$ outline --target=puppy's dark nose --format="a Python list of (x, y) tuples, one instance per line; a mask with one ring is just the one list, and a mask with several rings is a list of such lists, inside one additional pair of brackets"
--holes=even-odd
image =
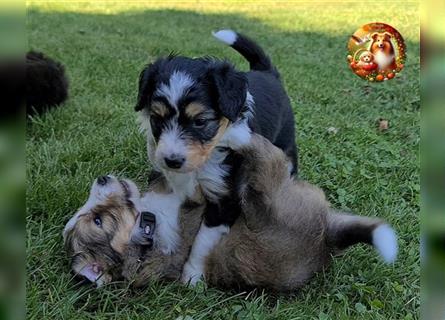
[(97, 182), (98, 184), (103, 186), (103, 185), (107, 184), (108, 180), (109, 182), (109, 177), (107, 176), (101, 176), (97, 178)]
[(181, 168), (185, 161), (185, 158), (178, 155), (173, 155), (169, 157), (165, 157), (164, 160), (166, 164), (169, 168), (176, 169), (177, 169)]

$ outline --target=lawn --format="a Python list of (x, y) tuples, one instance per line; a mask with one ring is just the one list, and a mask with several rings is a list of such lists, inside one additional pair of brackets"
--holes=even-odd
[[(39, 118), (28, 119), (26, 135), (27, 175), (27, 314), (30, 319), (300, 319), (417, 319), (419, 315), (419, 160), (418, 156), (420, 104), (419, 81), (419, 12), (417, 3), (377, 3), (369, 7), (362, 2), (301, 4), (261, 2), (188, 2), (168, 3), (114, 2), (104, 3), (48, 2), (36, 1), (28, 3), (27, 29), (30, 48), (41, 51), (64, 62), (71, 82), (70, 98), (66, 105)], [(237, 294), (204, 287), (188, 289), (178, 284), (155, 283), (144, 291), (134, 291), (118, 285), (112, 285), (99, 290), (77, 284), (69, 270), (69, 262), (63, 250), (61, 232), (68, 219), (86, 199), (93, 177), (110, 172), (135, 179), (141, 186), (146, 186), (150, 167), (147, 160), (144, 139), (137, 129), (133, 108), (136, 100), (138, 74), (144, 64), (172, 51), (189, 56), (211, 55), (229, 59), (245, 71), (248, 65), (237, 53), (214, 40), (210, 32), (228, 26), (258, 40), (270, 55), (281, 73), (293, 105), (297, 126), (301, 177), (324, 188), (333, 206), (365, 215), (386, 218), (399, 233), (400, 254), (395, 265), (384, 265), (369, 247), (357, 246), (335, 261), (331, 269), (319, 275), (304, 289), (289, 296), (258, 292)], [(370, 84), (351, 73), (346, 64), (346, 47), (349, 35), (362, 25), (374, 21), (386, 22), (397, 28), (405, 38), (408, 50), (405, 68), (395, 80)], [(389, 129), (381, 132), (376, 124), (379, 118), (389, 119)], [(338, 128), (336, 135), (328, 132), (328, 127)]]

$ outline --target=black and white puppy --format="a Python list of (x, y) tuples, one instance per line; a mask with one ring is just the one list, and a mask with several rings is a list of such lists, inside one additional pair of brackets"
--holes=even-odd
[(207, 57), (193, 58), (172, 55), (159, 59), (145, 68), (140, 75), (138, 99), (135, 110), (140, 112), (141, 127), (146, 131), (148, 155), (156, 170), (162, 172), (175, 194), (182, 200), (192, 196), (197, 187), (201, 188), (208, 201), (204, 216), (204, 221), (196, 237), (189, 260), (185, 266), (183, 273), (183, 281), (194, 283), (202, 276), (205, 257), (238, 217), (240, 208), (238, 199), (235, 191), (237, 174), (236, 170), (241, 160), (229, 149), (238, 143), (244, 144), (249, 141), (251, 132), (261, 134), (284, 151), (288, 158), (290, 173), (294, 175), (297, 171), (297, 150), (295, 142), (295, 124), (292, 109), (278, 72), (262, 49), (254, 42), (248, 38), (231, 30), (222, 30), (213, 34), (217, 39), (229, 45), (243, 55), (250, 64), (250, 72), (238, 72), (231, 63)]

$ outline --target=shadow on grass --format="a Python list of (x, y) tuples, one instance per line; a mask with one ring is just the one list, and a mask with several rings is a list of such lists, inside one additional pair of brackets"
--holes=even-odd
[[(43, 12), (30, 8), (28, 28), (31, 48), (50, 52), (68, 65), (69, 71), (77, 76), (80, 70), (73, 70), (70, 65), (78, 65), (82, 63), (84, 76), (89, 77), (91, 72), (97, 72), (106, 79), (123, 76), (130, 77), (134, 96), (136, 91), (134, 87), (139, 71), (144, 63), (173, 52), (189, 56), (209, 55), (221, 58), (228, 58), (247, 70), (247, 65), (243, 59), (230, 48), (225, 48), (211, 37), (211, 32), (223, 28), (230, 28), (246, 34), (257, 40), (271, 57), (273, 62), (279, 69), (293, 98), (303, 102), (308, 93), (325, 99), (333, 94), (325, 95), (319, 86), (327, 85), (337, 91), (346, 90), (338, 94), (350, 95), (347, 89), (357, 89), (358, 98), (374, 100), (373, 96), (368, 93), (374, 89), (359, 91), (370, 84), (353, 75), (347, 66), (346, 59), (346, 45), (350, 34), (339, 36), (314, 32), (288, 32), (273, 28), (256, 19), (237, 14), (203, 14), (190, 11), (166, 10), (153, 10), (129, 12), (111, 15), (68, 12)], [(379, 92), (404, 90), (412, 80), (417, 81), (419, 43), (407, 42), (409, 57), (405, 70), (401, 74), (401, 81), (393, 81), (391, 89), (379, 87)], [(309, 89), (311, 92), (301, 92), (298, 96), (293, 94), (295, 89)], [(119, 67), (130, 67), (124, 73)], [(318, 100), (322, 105), (328, 102)]]

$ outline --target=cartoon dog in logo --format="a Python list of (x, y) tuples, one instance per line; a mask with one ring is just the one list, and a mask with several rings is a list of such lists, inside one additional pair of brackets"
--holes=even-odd
[(350, 61), (350, 65), (356, 74), (362, 77), (365, 77), (369, 75), (376, 70), (378, 66), (374, 61), (374, 56), (370, 51), (364, 50), (366, 51), (361, 52), (358, 63), (357, 61), (356, 63), (352, 57), (353, 56), (348, 56), (348, 60)]
[(370, 48), (370, 50), (374, 57), (374, 61), (377, 63), (379, 72), (380, 71), (395, 70), (397, 67), (395, 57), (395, 51), (393, 45), (391, 41), (391, 34), (387, 32), (379, 33), (376, 32), (371, 35), (372, 41)]

